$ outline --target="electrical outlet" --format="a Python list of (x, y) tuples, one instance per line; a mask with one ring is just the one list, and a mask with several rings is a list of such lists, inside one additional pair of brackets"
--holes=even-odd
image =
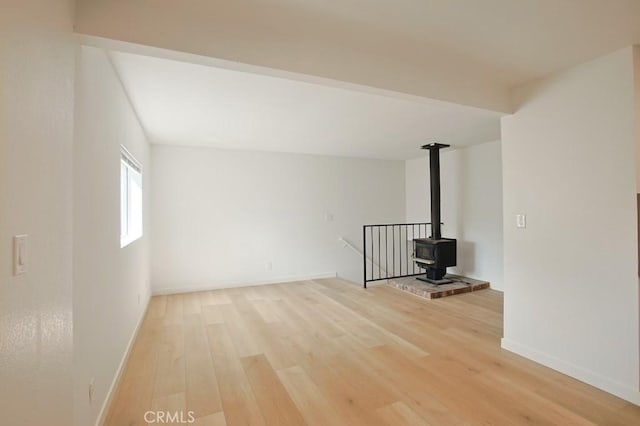
[(93, 398), (94, 392), (94, 388), (95, 378), (91, 378), (90, 382), (89, 383), (88, 392), (89, 404), (92, 405)]

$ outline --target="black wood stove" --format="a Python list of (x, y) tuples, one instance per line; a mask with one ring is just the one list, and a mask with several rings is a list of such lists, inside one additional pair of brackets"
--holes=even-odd
[(430, 163), (430, 186), (431, 208), (431, 225), (432, 235), (428, 238), (419, 238), (413, 240), (414, 246), (414, 260), (419, 268), (426, 269), (426, 274), (417, 278), (419, 280), (428, 282), (434, 284), (443, 284), (453, 282), (445, 278), (447, 267), (456, 266), (456, 261), (457, 243), (455, 239), (441, 237), (441, 210), (440, 187), (440, 168), (439, 153), (440, 149), (451, 146), (443, 144), (433, 143), (420, 147), (429, 151)]

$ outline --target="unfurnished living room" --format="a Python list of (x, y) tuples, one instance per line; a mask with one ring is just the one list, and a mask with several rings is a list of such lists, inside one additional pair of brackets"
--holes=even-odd
[(0, 0), (0, 426), (267, 425), (640, 425), (640, 264), (640, 0)]

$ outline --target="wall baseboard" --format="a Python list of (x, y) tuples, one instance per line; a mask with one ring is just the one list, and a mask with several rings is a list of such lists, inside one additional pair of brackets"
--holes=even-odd
[(154, 289), (152, 287), (152, 295), (165, 295), (205, 291), (229, 288), (246, 287), (282, 283), (317, 279), (332, 278), (336, 278), (338, 273), (332, 272), (322, 273), (296, 276), (296, 275), (276, 277), (268, 280), (252, 281), (237, 281), (221, 282), (203, 286), (169, 287)]
[(502, 337), (501, 342), (502, 348), (519, 355), (593, 386), (614, 395), (619, 397), (636, 405), (640, 405), (640, 391), (629, 386), (612, 380), (596, 373), (539, 351), (508, 339)]
[(145, 308), (142, 311), (135, 328), (130, 338), (117, 370), (114, 378), (108, 390), (104, 401), (96, 419), (95, 426), (102, 426), (106, 420), (105, 416), (108, 412), (112, 404), (115, 391), (120, 383), (124, 369), (131, 353), (132, 348), (147, 312), (150, 301), (150, 297), (147, 297)]

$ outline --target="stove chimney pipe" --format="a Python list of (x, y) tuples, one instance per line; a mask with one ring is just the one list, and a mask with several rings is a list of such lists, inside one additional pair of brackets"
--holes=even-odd
[(439, 151), (443, 148), (449, 147), (450, 145), (436, 143), (432, 143), (422, 146), (421, 148), (429, 151), (430, 167), (430, 187), (431, 209), (431, 219), (432, 239), (438, 240), (442, 238), (441, 231), (441, 207), (440, 184), (440, 168)]

